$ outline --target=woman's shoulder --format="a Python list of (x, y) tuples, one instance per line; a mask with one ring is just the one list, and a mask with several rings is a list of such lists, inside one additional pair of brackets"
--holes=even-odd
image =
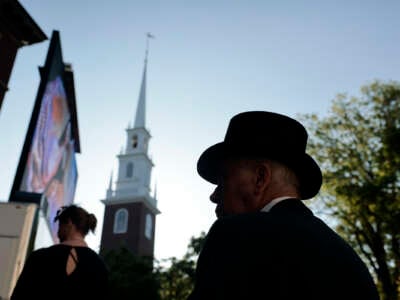
[(71, 248), (71, 246), (64, 245), (60, 244), (56, 244), (48, 247), (44, 247), (33, 251), (30, 256), (36, 258), (44, 257), (48, 257), (54, 255), (59, 255), (59, 254), (68, 252)]
[(94, 261), (102, 261), (102, 259), (100, 255), (99, 254), (89, 247), (74, 247), (78, 253), (78, 255), (82, 255), (86, 257), (90, 258)]
[(53, 246), (52, 246), (44, 248), (40, 248), (31, 252), (27, 257), (27, 260), (25, 264), (29, 270), (30, 268), (36, 269), (40, 268), (43, 269), (44, 267), (53, 265), (54, 263), (60, 256), (63, 251), (61, 247)]
[(102, 277), (100, 276), (104, 276), (104, 274), (108, 273), (108, 269), (102, 257), (96, 252), (89, 247), (74, 247), (78, 255), (79, 262), (83, 268), (84, 269), (90, 269), (92, 274), (95, 269), (95, 271), (96, 275)]
[(70, 247), (72, 246), (61, 244), (57, 244), (47, 247), (36, 250), (37, 251), (42, 253), (51, 252), (60, 252), (67, 251), (72, 248)]

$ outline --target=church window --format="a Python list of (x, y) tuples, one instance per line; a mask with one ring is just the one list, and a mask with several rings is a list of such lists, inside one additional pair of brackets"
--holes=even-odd
[(132, 146), (134, 149), (137, 148), (138, 144), (138, 136), (136, 135), (135, 134), (132, 138)]
[(151, 240), (152, 238), (153, 223), (152, 216), (149, 214), (146, 215), (145, 230), (145, 235), (147, 239)]
[(127, 209), (123, 208), (121, 208), (116, 211), (114, 219), (114, 233), (125, 233), (127, 232), (128, 222), (128, 213)]
[(131, 178), (133, 175), (133, 164), (134, 163), (130, 162), (127, 164), (126, 171), (126, 176), (127, 178)]

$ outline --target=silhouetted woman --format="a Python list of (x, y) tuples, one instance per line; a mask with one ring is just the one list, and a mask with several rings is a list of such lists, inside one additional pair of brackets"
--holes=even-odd
[(11, 297), (11, 300), (30, 299), (106, 299), (107, 295), (108, 275), (107, 269), (103, 261), (96, 252), (90, 249), (85, 241), (85, 237), (89, 231), (94, 232), (97, 222), (96, 217), (82, 208), (75, 205), (70, 205), (59, 210), (54, 220), (59, 222), (58, 236), (60, 240), (59, 244), (33, 251), (27, 260)]

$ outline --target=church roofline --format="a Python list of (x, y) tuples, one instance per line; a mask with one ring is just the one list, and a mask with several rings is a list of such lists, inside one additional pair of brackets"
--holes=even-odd
[[(161, 213), (156, 206), (152, 205), (147, 198), (147, 197), (140, 197), (132, 199), (132, 197), (123, 197), (113, 196), (112, 198), (106, 199), (102, 199), (101, 201), (105, 206), (121, 204), (134, 203), (142, 203), (150, 210), (155, 214), (153, 215), (157, 215)], [(156, 202), (155, 198), (150, 197), (152, 201)]]
[(143, 130), (151, 137), (152, 137), (150, 132), (147, 128), (143, 127), (129, 127), (125, 129), (127, 132), (130, 131), (136, 131)]
[(139, 152), (140, 153), (125, 153), (119, 154), (118, 153), (117, 158), (126, 157), (139, 156), (143, 156), (148, 159), (148, 160), (151, 164), (152, 168), (153, 167), (155, 166), (152, 160), (147, 154)]

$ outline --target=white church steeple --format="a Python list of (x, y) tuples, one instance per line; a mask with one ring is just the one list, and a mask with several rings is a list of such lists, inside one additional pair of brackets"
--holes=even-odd
[(111, 184), (106, 192), (107, 202), (122, 197), (128, 197), (137, 199), (139, 197), (144, 200), (156, 211), (156, 199), (150, 195), (151, 189), (150, 185), (151, 177), (151, 172), (154, 165), (149, 155), (148, 150), (149, 141), (151, 137), (150, 133), (146, 127), (146, 91), (147, 71), (149, 46), (148, 42), (152, 35), (147, 34), (146, 49), (142, 77), (134, 122), (133, 128), (129, 124), (126, 130), (126, 141), (125, 145), (117, 156), (118, 160), (118, 172), (116, 176), (115, 186), (113, 191)]
[(146, 107), (146, 80), (147, 72), (148, 46), (146, 51), (142, 78), (134, 123), (134, 127), (128, 127), (126, 130), (127, 135), (125, 148), (122, 153), (118, 155), (119, 163), (118, 177), (116, 182), (115, 195), (119, 196), (144, 197), (155, 206), (155, 199), (150, 196), (150, 182), (153, 163), (148, 154), (148, 146), (151, 136), (146, 127), (145, 121)]
[(125, 245), (136, 254), (141, 255), (152, 256), (154, 251), (154, 234), (155, 218), (160, 212), (157, 207), (157, 202), (155, 195), (151, 195), (151, 175), (153, 164), (148, 152), (148, 147), (151, 136), (146, 127), (146, 90), (148, 55), (148, 41), (152, 36), (147, 33), (147, 43), (142, 77), (134, 122), (134, 126), (128, 125), (126, 132), (126, 141), (125, 145), (117, 156), (118, 160), (118, 171), (116, 175), (116, 180), (113, 187), (113, 174), (111, 174), (109, 186), (106, 192), (106, 199), (102, 200), (105, 205), (105, 211), (101, 247), (102, 251), (118, 248), (122, 245)]

